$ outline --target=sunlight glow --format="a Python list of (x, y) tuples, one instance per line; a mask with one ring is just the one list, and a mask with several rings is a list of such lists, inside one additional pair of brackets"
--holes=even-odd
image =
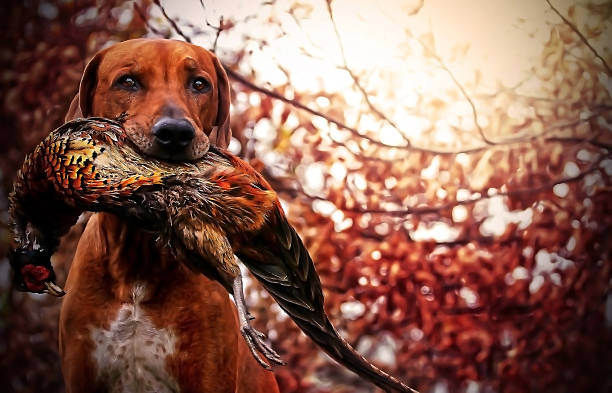
[(313, 211), (325, 217), (329, 217), (330, 216), (337, 210), (335, 205), (332, 202), (328, 201), (319, 200), (315, 200), (312, 204)]
[(580, 172), (580, 170), (578, 166), (573, 162), (567, 162), (564, 168), (564, 175), (570, 177), (577, 176)]
[(401, 134), (395, 128), (388, 124), (382, 126), (379, 132), (380, 141), (386, 144), (394, 146), (400, 146), (405, 145), (405, 141), (403, 139)]
[(305, 191), (315, 193), (321, 192), (323, 190), (325, 178), (323, 172), (326, 169), (319, 163), (314, 163), (307, 166), (304, 171), (304, 185)]
[(533, 215), (533, 211), (530, 207), (524, 210), (510, 211), (502, 196), (495, 196), (491, 198), (479, 201), (477, 204), (480, 208), (486, 209), (487, 218), (483, 222), (480, 227), (481, 234), (488, 236), (501, 236), (505, 231), (508, 224), (513, 223), (518, 224), (518, 229), (524, 229), (531, 223)]
[(415, 241), (424, 241), (433, 240), (439, 242), (447, 242), (455, 240), (459, 237), (460, 230), (451, 226), (444, 222), (437, 221), (429, 224), (420, 221), (416, 230), (410, 231), (411, 238)]
[[(252, 66), (262, 84), (272, 87), (287, 83), (287, 75), (281, 69), (289, 71), (289, 82), (296, 92), (316, 92), (323, 90), (331, 94), (340, 93), (347, 104), (345, 119), (349, 124), (356, 121), (360, 110), (370, 111), (348, 72), (343, 69), (344, 60), (370, 96), (370, 100), (397, 125), (398, 129), (380, 122), (378, 116), (363, 116), (358, 126), (361, 132), (368, 132), (390, 145), (405, 145), (400, 132), (412, 139), (419, 140), (424, 130), (434, 127), (434, 141), (452, 146), (459, 135), (451, 126), (460, 130), (475, 131), (471, 109), (447, 73), (435, 66), (436, 62), (427, 58), (427, 50), (433, 50), (471, 94), (495, 92), (500, 86), (512, 86), (530, 75), (542, 44), (549, 38), (547, 30), (540, 27), (551, 21), (556, 22), (557, 18), (543, 1), (470, 0), (466, 2), (424, 2), (422, 8), (418, 8), (419, 2), (393, 0), (382, 3), (365, 0), (338, 0), (331, 3), (339, 39), (330, 20), (325, 2), (305, 2), (294, 18), (286, 12), (295, 5), (291, 0), (272, 1), (266, 6), (246, 0), (207, 0), (205, 12), (197, 0), (178, 0), (166, 3), (169, 14), (200, 27), (203, 20), (215, 21), (222, 15), (226, 20), (241, 21), (233, 28), (220, 35), (218, 45), (230, 51), (244, 46), (244, 34), (254, 39), (249, 45), (249, 65), (241, 63), (241, 72), (250, 73)], [(422, 112), (421, 97), (439, 97), (439, 102), (449, 104), (441, 113)], [(517, 102), (509, 105), (508, 115), (518, 120), (533, 115), (533, 108)], [(196, 43), (209, 48), (215, 34), (199, 36)], [(316, 99), (318, 107), (325, 109), (332, 107), (334, 103), (324, 96)], [(278, 16), (280, 27), (268, 26), (264, 21), (273, 14)], [(486, 128), (489, 121), (483, 109), (479, 108), (479, 123)], [(571, 4), (571, 0), (558, 0), (555, 5), (563, 9)], [(611, 86), (610, 78), (603, 74), (598, 77), (607, 86)], [(319, 121), (315, 126), (326, 131), (329, 126)], [(527, 93), (530, 85), (527, 80), (522, 87)], [(413, 109), (420, 107), (421, 111), (413, 114)], [(256, 45), (257, 39), (266, 45)], [(477, 77), (474, 70), (482, 71)], [(343, 47), (345, 59), (340, 55)]]

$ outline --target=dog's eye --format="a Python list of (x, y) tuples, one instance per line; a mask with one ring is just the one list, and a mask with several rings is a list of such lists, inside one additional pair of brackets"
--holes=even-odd
[(202, 77), (196, 77), (198, 78), (194, 78), (191, 84), (193, 89), (198, 92), (202, 92), (200, 93), (206, 92), (211, 89), (211, 85), (209, 81)]
[(138, 85), (135, 79), (132, 77), (128, 75), (123, 75), (125, 76), (121, 76), (117, 81), (116, 84), (122, 87), (127, 89), (132, 90), (136, 89)]

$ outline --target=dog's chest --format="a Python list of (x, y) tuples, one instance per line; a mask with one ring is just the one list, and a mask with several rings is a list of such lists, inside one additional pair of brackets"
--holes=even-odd
[(95, 348), (93, 355), (97, 365), (97, 382), (104, 384), (108, 391), (113, 393), (166, 392), (179, 392), (178, 385), (166, 369), (165, 364), (166, 357), (175, 353), (176, 336), (170, 329), (156, 327), (145, 313), (140, 304), (146, 293), (146, 286), (138, 284), (132, 290), (132, 302), (123, 304), (108, 329), (92, 329), (91, 335)]

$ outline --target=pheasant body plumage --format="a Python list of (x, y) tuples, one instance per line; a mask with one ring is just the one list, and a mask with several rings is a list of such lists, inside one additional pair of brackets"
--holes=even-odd
[[(57, 246), (59, 237), (69, 229), (82, 211), (107, 211), (137, 222), (143, 227), (157, 232), (159, 245), (168, 247), (178, 259), (197, 271), (219, 281), (235, 298), (243, 335), (257, 360), (265, 367), (270, 367), (257, 353), (262, 353), (269, 362), (282, 364), (280, 358), (263, 340), (263, 335), (251, 328), (243, 296), (239, 268), (234, 255), (240, 259), (305, 333), (337, 361), (387, 391), (415, 392), (407, 386), (373, 366), (351, 348), (337, 333), (324, 311), (321, 284), (313, 263), (299, 236), (287, 221), (276, 195), (264, 178), (245, 162), (222, 150), (212, 147), (204, 158), (192, 163), (173, 163), (142, 157), (126, 137), (120, 123), (102, 118), (73, 120), (50, 134), (27, 158), (17, 178), (10, 199), (10, 208), (17, 249), (10, 260), (17, 274), (24, 273), (24, 266), (46, 266), (52, 271), (48, 259)], [(40, 293), (40, 283), (30, 276), (21, 278), (23, 289)], [(46, 280), (54, 280), (52, 273)]]

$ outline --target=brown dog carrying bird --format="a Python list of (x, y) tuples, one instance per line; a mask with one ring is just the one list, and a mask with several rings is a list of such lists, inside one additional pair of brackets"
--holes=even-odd
[(10, 256), (15, 282), (19, 288), (26, 291), (61, 295), (63, 291), (55, 284), (50, 259), (61, 237), (84, 211), (106, 211), (128, 218), (142, 227), (156, 232), (158, 244), (169, 249), (181, 261), (194, 270), (220, 282), (234, 297), (238, 312), (241, 331), (253, 355), (264, 368), (271, 368), (264, 359), (273, 364), (283, 364), (278, 354), (265, 343), (263, 334), (252, 328), (243, 293), (240, 271), (235, 254), (301, 329), (338, 362), (387, 391), (416, 392), (409, 387), (375, 367), (357, 353), (338, 334), (325, 313), (321, 285), (312, 260), (298, 235), (288, 222), (275, 193), (265, 179), (245, 162), (227, 152), (212, 146), (202, 159), (188, 163), (173, 163), (143, 157), (126, 136), (120, 122), (101, 118), (89, 118), (69, 122), (52, 133), (28, 156), (15, 182), (13, 192), (10, 196), (10, 211), (17, 248)]

